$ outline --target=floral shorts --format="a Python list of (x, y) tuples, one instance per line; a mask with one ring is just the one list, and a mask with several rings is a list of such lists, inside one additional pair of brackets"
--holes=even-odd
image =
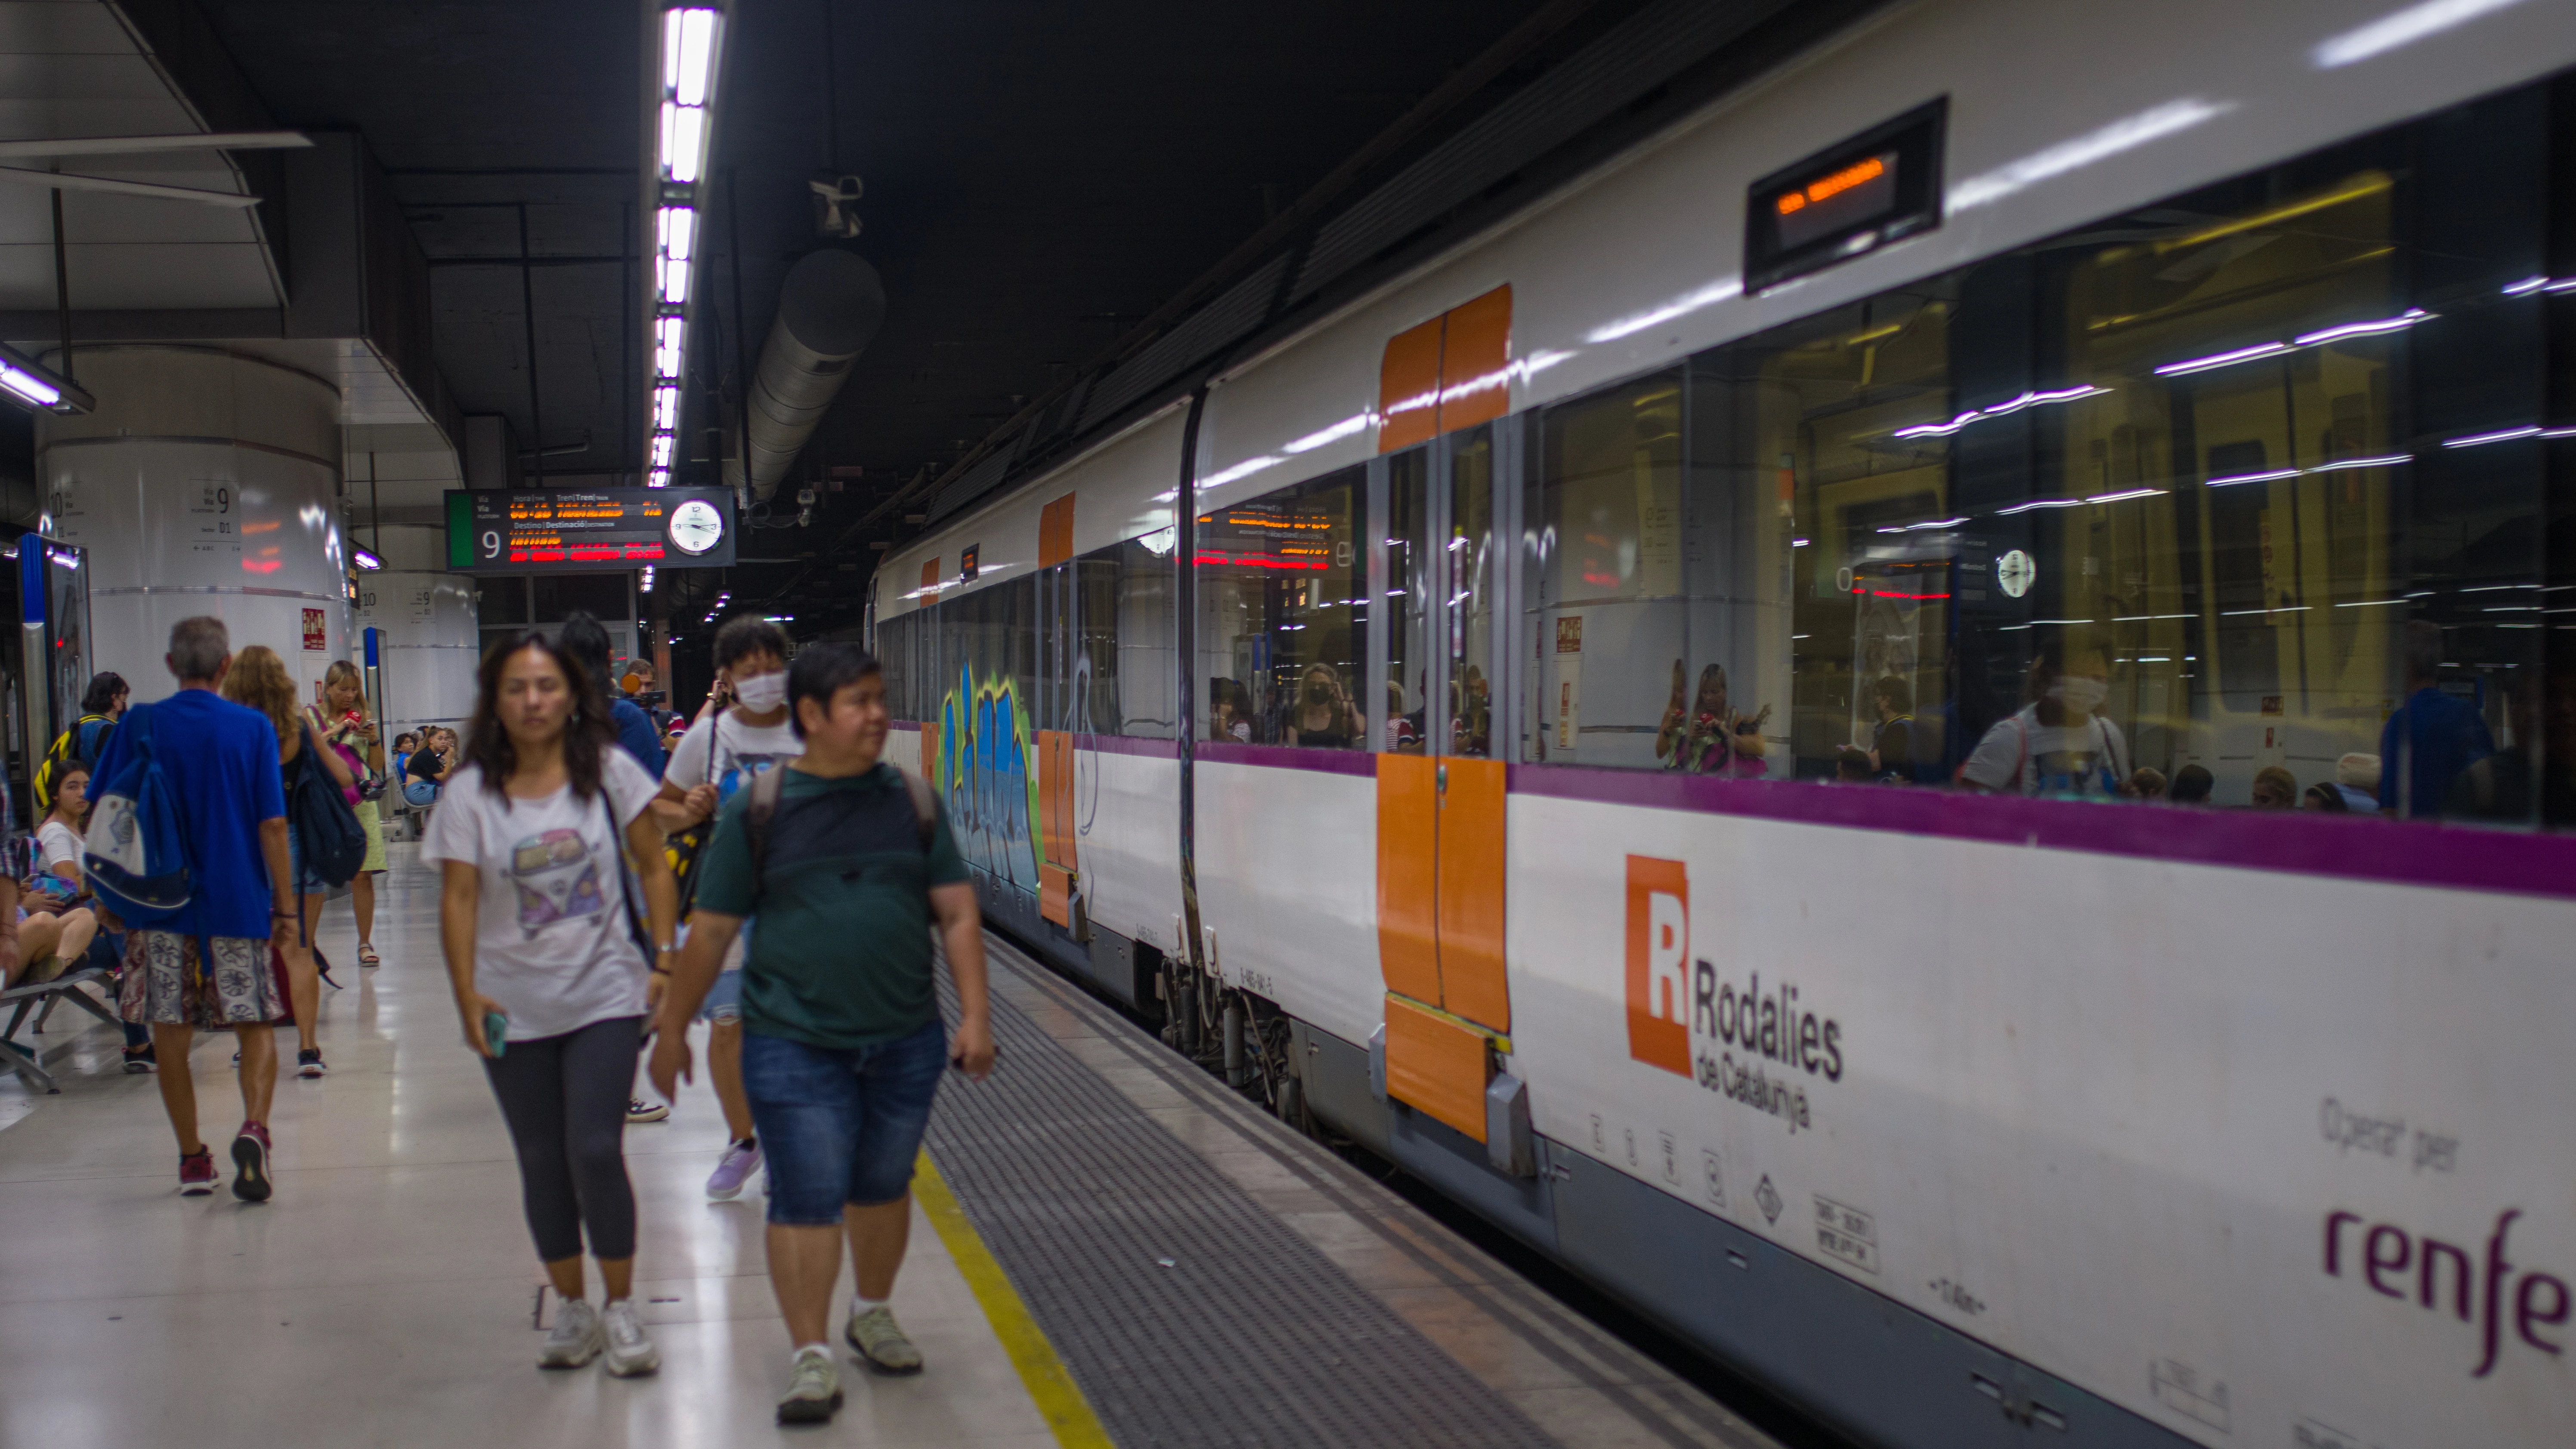
[(204, 1030), (292, 1021), (291, 1005), (281, 973), (273, 961), (270, 940), (211, 936), (213, 970), (201, 967), (199, 937), (166, 931), (136, 929), (127, 933), (120, 990), (120, 1013), (125, 1021), (141, 1024), (182, 1025)]

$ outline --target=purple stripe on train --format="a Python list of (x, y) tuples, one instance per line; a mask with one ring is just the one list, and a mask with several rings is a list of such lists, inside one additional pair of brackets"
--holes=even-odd
[(1211, 742), (1195, 745), (1194, 759), (1214, 763), (1237, 764), (1368, 777), (1376, 775), (1376, 754), (1359, 750)]
[(2196, 808), (2132, 803), (2043, 800), (1891, 786), (1750, 780), (1550, 765), (1511, 766), (1508, 789), (1517, 794), (1720, 814), (2215, 865), (2287, 871), (2428, 886), (2576, 898), (2576, 836), (2304, 812)]

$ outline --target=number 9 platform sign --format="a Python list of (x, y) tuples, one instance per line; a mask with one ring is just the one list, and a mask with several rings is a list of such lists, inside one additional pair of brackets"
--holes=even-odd
[(578, 573), (654, 567), (672, 568), (727, 568), (736, 562), (735, 520), (730, 490), (633, 487), (524, 490), (449, 490), (445, 495), (448, 569), (468, 573)]

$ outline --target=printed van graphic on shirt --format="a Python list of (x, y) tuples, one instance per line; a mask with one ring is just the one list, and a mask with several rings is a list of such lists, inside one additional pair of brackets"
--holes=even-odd
[(943, 799), (954, 835), (967, 862), (995, 878), (1034, 893), (1038, 885), (1038, 844), (1031, 824), (1037, 816), (1037, 781), (1031, 762), (1027, 714), (1009, 677), (977, 680), (971, 667), (960, 667), (954, 687), (943, 696), (935, 759), (928, 763), (932, 782)]
[(600, 914), (604, 908), (604, 893), (598, 868), (577, 829), (553, 829), (520, 841), (512, 850), (511, 877), (517, 892), (520, 928), (527, 936), (562, 922)]

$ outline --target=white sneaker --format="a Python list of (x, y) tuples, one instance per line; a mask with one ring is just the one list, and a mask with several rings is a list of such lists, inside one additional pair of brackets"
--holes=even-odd
[(602, 1352), (606, 1345), (599, 1313), (584, 1298), (561, 1301), (557, 1322), (541, 1349), (539, 1367), (547, 1369), (570, 1369), (585, 1366)]
[(607, 1303), (602, 1319), (606, 1342), (605, 1367), (611, 1375), (621, 1377), (649, 1375), (659, 1371), (658, 1350), (644, 1332), (630, 1298)]
[(777, 1402), (776, 1420), (782, 1424), (828, 1423), (845, 1401), (837, 1367), (826, 1348), (810, 1346), (797, 1352), (792, 1361), (791, 1382), (787, 1391)]

